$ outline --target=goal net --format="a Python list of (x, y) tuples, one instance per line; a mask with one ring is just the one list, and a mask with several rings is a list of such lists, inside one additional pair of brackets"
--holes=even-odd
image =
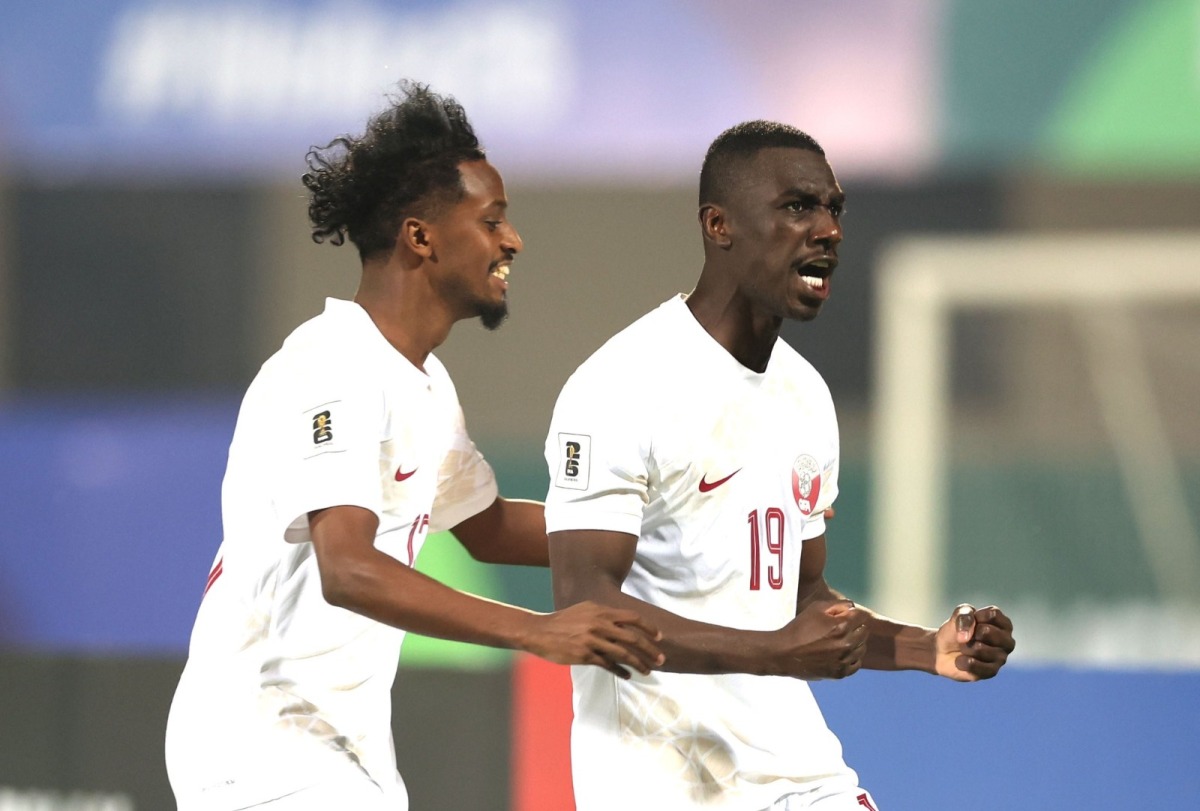
[(890, 247), (881, 266), (877, 294), (869, 577), (874, 601), (884, 614), (937, 625), (958, 600), (1001, 604), (1015, 618), (1021, 660), (1144, 666), (1200, 664), (1200, 235), (1139, 233), (907, 239)]

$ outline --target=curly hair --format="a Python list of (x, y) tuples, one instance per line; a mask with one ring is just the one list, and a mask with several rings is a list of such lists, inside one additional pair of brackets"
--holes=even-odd
[(305, 158), (309, 170), (301, 178), (310, 195), (308, 210), (313, 242), (340, 245), (349, 237), (363, 259), (393, 250), (400, 222), (407, 216), (434, 218), (445, 207), (461, 199), (464, 191), (458, 165), (462, 162), (486, 157), (463, 108), (454, 98), (433, 93), (427, 85), (402, 80), (399, 96), (389, 96), (390, 106), (370, 120), (362, 137), (340, 136), (323, 147), (312, 147)]
[(756, 120), (742, 123), (728, 129), (722, 133), (712, 142), (705, 156), (700, 175), (699, 204), (719, 203), (736, 180), (738, 164), (743, 160), (751, 158), (762, 149), (777, 147), (804, 149), (825, 156), (823, 148), (809, 135), (792, 126), (772, 121)]

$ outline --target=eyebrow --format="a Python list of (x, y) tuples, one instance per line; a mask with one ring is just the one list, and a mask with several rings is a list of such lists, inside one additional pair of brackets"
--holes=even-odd
[[(785, 190), (780, 194), (780, 198), (794, 197), (819, 201), (822, 197), (812, 188), (792, 187)], [(829, 200), (830, 203), (845, 203), (845, 193), (841, 191), (837, 191), (830, 195)]]

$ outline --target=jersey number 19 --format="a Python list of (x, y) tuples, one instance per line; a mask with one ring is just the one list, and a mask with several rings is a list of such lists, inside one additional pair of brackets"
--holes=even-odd
[(761, 523), (758, 509), (752, 510), (747, 517), (750, 528), (750, 590), (759, 590), (761, 585), (762, 557), (762, 547), (765, 546), (767, 553), (774, 558), (769, 558), (766, 566), (767, 582), (770, 588), (777, 590), (783, 587), (783, 560), (785, 515), (782, 509), (770, 506), (763, 515)]

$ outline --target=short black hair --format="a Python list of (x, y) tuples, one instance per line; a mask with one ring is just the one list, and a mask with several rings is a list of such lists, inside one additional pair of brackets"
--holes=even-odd
[(705, 156), (700, 175), (699, 204), (720, 203), (733, 185), (740, 163), (755, 156), (760, 150), (775, 147), (797, 148), (814, 152), (824, 157), (825, 152), (815, 139), (795, 127), (774, 121), (755, 120), (741, 123), (726, 130), (713, 141)]
[(407, 216), (435, 217), (444, 206), (459, 201), (465, 192), (458, 167), (461, 162), (486, 158), (463, 108), (454, 98), (433, 93), (427, 85), (405, 80), (399, 83), (399, 95), (389, 96), (390, 107), (370, 119), (362, 137), (340, 136), (323, 147), (312, 147), (305, 158), (309, 170), (301, 178), (310, 195), (309, 210), (313, 241), (341, 245), (348, 237), (364, 259), (393, 249), (400, 223)]

